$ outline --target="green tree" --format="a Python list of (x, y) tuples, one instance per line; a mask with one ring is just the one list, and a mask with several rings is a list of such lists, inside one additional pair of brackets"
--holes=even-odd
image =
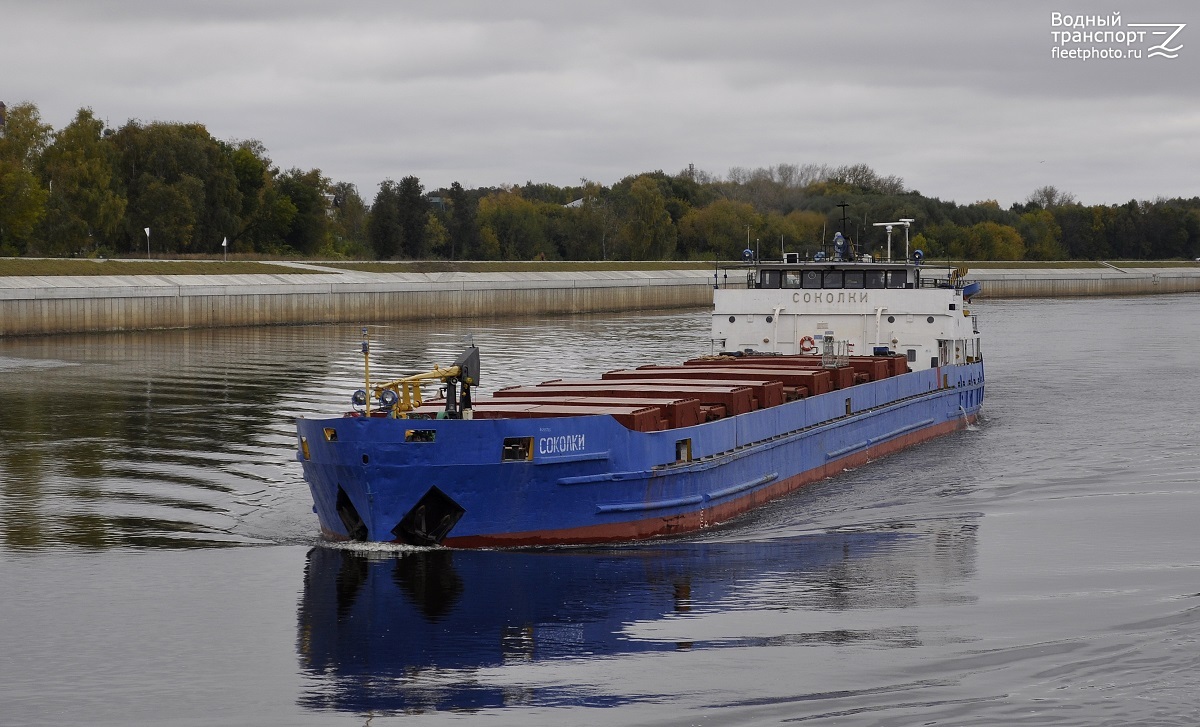
[(480, 255), (479, 229), (477, 224), (478, 197), (464, 189), (456, 180), (451, 186), (447, 194), (450, 207), (449, 221), (447, 227), (449, 242), (449, 259), (468, 258)]
[(278, 254), (287, 252), (287, 243), (285, 239), (300, 211), (290, 198), (271, 184), (263, 190), (256, 209), (247, 222), (247, 226), (244, 231), (244, 246), (239, 244), (233, 249), (241, 251), (255, 250), (260, 252)]
[(55, 135), (54, 141), (42, 155), (42, 173), (49, 182), (51, 190), (47, 206), (47, 213), (40, 227), (46, 253), (59, 254), (81, 251), (93, 252), (100, 246), (106, 247), (122, 221), (127, 200), (115, 190), (112, 160), (115, 150), (103, 140), (104, 124), (88, 109), (80, 109), (74, 120)]
[(239, 228), (235, 234), (235, 239), (239, 238), (255, 225), (256, 217), (263, 208), (265, 193), (268, 187), (273, 181), (273, 172), (271, 163), (261, 142), (251, 140), (238, 143), (232, 146), (226, 145), (225, 149), (230, 161), (240, 199), (240, 213)]
[(666, 207), (666, 199), (653, 178), (643, 174), (633, 182), (629, 189), (630, 202), (621, 232), (625, 249), (630, 260), (657, 259), (666, 259), (674, 253), (677, 233)]
[(288, 198), (297, 210), (284, 240), (288, 247), (303, 255), (312, 255), (327, 245), (330, 223), (326, 196), (331, 185), (330, 180), (322, 176), (319, 169), (304, 171), (294, 167), (279, 176), (276, 185), (280, 193)]
[(238, 234), (243, 195), (240, 189), (241, 178), (228, 147), (217, 142), (202, 124), (152, 123), (144, 125), (132, 120), (107, 139), (118, 150), (116, 168), (118, 187), (128, 201), (121, 234), (125, 249), (136, 252), (144, 242), (143, 227), (150, 227), (155, 248), (168, 252), (218, 252), (222, 238)]
[(1149, 257), (1153, 259), (1192, 258), (1191, 251), (1195, 249), (1200, 233), (1195, 215), (1173, 204), (1164, 201), (1144, 206), (1142, 223), (1142, 233), (1147, 243)]
[(331, 227), (331, 240), (330, 257), (369, 257), (368, 226), (369, 213), (354, 184), (345, 182), (332, 184), (331, 191), (333, 195)]
[(968, 249), (971, 243), (968, 238), (967, 230), (951, 222), (928, 225), (921, 235), (925, 242), (919, 245), (924, 251), (929, 259), (964, 260), (968, 258)]
[[(191, 175), (184, 174), (172, 184), (149, 175), (139, 181), (139, 193), (133, 210), (151, 231), (148, 243), (150, 249), (156, 254), (187, 251), (194, 237), (199, 211), (203, 204), (203, 181)], [(139, 246), (134, 246), (131, 251), (140, 252)]]
[(585, 187), (584, 196), (577, 206), (560, 208), (552, 220), (554, 227), (553, 233), (560, 256), (565, 259), (582, 260), (600, 260), (606, 257), (614, 230), (612, 210), (608, 202), (599, 196), (600, 186), (588, 183)]
[(50, 142), (52, 127), (42, 122), (37, 107), (31, 103), (21, 103), (7, 110), (5, 124), (0, 127), (0, 254), (17, 254), (27, 250), (31, 235), (45, 212), (45, 204), (49, 194), (36, 174), (36, 167), (43, 151)]
[(426, 227), (430, 205), (423, 193), (423, 187), (416, 176), (407, 176), (401, 179), (397, 189), (398, 196), (397, 200), (398, 222), (401, 233), (402, 248), (405, 255), (413, 259), (421, 259), (427, 257)]
[(402, 250), (402, 238), (403, 234), (400, 224), (399, 201), (399, 188), (393, 180), (387, 179), (382, 182), (373, 202), (368, 223), (368, 239), (376, 258), (381, 260), (392, 259), (398, 256)]
[(617, 230), (614, 197), (607, 194), (603, 186), (582, 178), (581, 186), (565, 188), (560, 198), (570, 200), (561, 204), (557, 202), (535, 202), (535, 207), (542, 220), (544, 232), (544, 245), (534, 250), (535, 255), (539, 252), (546, 257), (577, 260), (595, 260), (605, 258), (613, 242), (612, 238)]

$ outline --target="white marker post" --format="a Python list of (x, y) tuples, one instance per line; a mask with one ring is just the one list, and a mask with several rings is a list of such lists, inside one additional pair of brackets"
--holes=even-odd
[(147, 237), (147, 259), (150, 260), (150, 228), (144, 228), (145, 233)]
[(227, 250), (228, 244), (227, 237), (225, 237), (222, 242), (224, 261), (227, 261)]

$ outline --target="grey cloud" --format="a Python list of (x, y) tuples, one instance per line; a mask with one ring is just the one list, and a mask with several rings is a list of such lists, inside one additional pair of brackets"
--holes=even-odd
[(520, 183), (529, 180), (568, 184), (586, 176), (609, 184), (627, 174), (659, 168), (674, 172), (690, 163), (720, 174), (732, 166), (865, 162), (929, 194), (965, 202), (992, 197), (1008, 205), (1042, 184), (1055, 184), (1092, 203), (1200, 193), (1190, 169), (1200, 160), (1196, 139), (1200, 100), (1191, 89), (1200, 57), (1200, 21), (1188, 26), (1180, 59), (1135, 62), (1051, 60), (1050, 12), (1093, 14), (1123, 10), (1125, 22), (1193, 22), (1192, 3), (1148, 0), (1123, 9), (1070, 0), (1056, 4), (959, 0), (740, 3), (386, 2), (30, 2), (10, 0), (5, 5), (6, 41), (0, 48), (0, 67), (21, 69), (0, 82), (0, 99), (36, 101), (48, 121), (61, 128), (81, 105), (118, 125), (128, 118), (202, 122), (219, 138), (260, 138), (280, 166), (316, 167), (337, 180), (354, 181), (368, 198), (383, 178), (417, 174), (427, 185)]

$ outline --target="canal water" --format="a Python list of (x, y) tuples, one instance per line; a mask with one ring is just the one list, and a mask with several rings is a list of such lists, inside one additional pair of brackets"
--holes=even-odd
[[(1193, 725), (1200, 721), (1200, 375), (1200, 295), (1137, 298), (992, 301), (973, 306), (986, 337), (987, 397), (979, 425), (820, 482), (720, 529), (683, 539), (620, 547), (475, 552), (322, 545), (294, 451), (293, 419), (343, 411), (362, 376), (358, 328), (345, 326), (178, 331), (0, 340), (0, 725), (382, 725), (414, 722), (512, 725), (981, 725)], [(705, 311), (372, 326), (374, 375), (407, 373), (450, 362), (469, 337), (482, 349), (484, 390), (709, 352)]]

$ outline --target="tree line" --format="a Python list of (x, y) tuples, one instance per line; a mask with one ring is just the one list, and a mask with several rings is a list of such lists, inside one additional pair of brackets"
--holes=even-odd
[(67, 126), (56, 131), (42, 121), (35, 105), (26, 102), (0, 111), (0, 256), (137, 256), (150, 247), (154, 256), (219, 255), (226, 240), (229, 252), (331, 259), (573, 260), (738, 259), (747, 246), (770, 258), (782, 250), (812, 255), (840, 229), (864, 252), (880, 252), (886, 237), (873, 223), (915, 218), (910, 245), (932, 256), (968, 260), (1161, 259), (1200, 257), (1200, 198), (1126, 202), (1119, 205), (1081, 205), (1068, 193), (1046, 185), (1007, 209), (990, 200), (964, 205), (920, 195), (897, 176), (882, 176), (866, 165), (783, 164), (762, 168), (733, 168), (722, 178), (690, 166), (675, 174), (656, 171), (631, 175), (608, 187), (582, 178), (578, 186), (528, 182), (522, 186), (426, 189), (415, 175), (382, 181), (368, 205), (352, 183), (332, 181), (318, 169), (278, 169), (261, 142), (215, 140), (202, 124), (130, 121), (114, 130), (83, 108)]

